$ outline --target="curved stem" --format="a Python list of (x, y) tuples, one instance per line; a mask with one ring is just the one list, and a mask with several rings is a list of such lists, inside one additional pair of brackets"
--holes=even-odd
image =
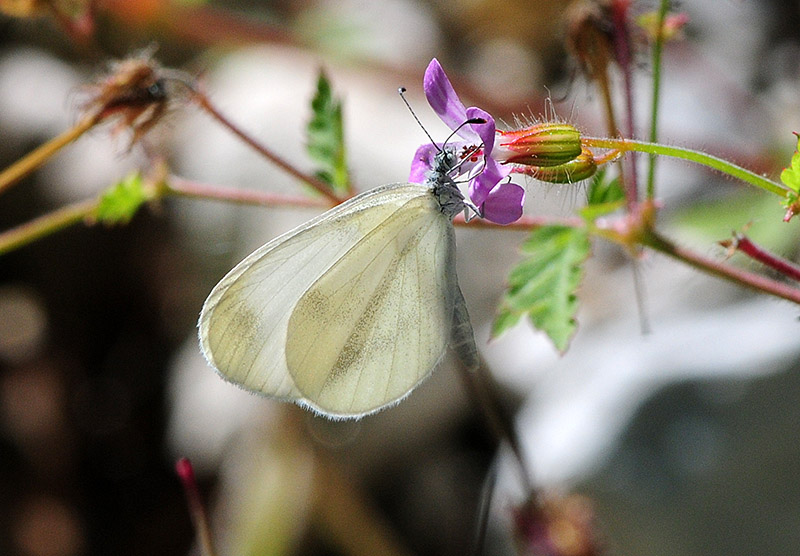
[(788, 191), (785, 187), (773, 181), (718, 157), (699, 151), (678, 147), (625, 139), (619, 139), (583, 137), (582, 141), (584, 145), (590, 147), (616, 149), (623, 152), (628, 151), (644, 152), (656, 155), (668, 156), (693, 162), (713, 169), (741, 180), (775, 194), (784, 197)]
[(329, 186), (324, 182), (312, 175), (304, 173), (291, 164), (268, 149), (246, 133), (225, 116), (212, 104), (207, 96), (201, 91), (191, 88), (196, 101), (202, 109), (251, 147), (281, 169), (297, 179), (306, 183), (330, 200), (334, 204), (338, 204), (343, 200), (333, 193)]

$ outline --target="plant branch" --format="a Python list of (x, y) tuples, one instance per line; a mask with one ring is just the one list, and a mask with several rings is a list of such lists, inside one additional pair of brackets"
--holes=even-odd
[(232, 188), (200, 183), (177, 176), (172, 175), (161, 185), (165, 190), (163, 195), (200, 199), (216, 200), (242, 204), (272, 207), (277, 206), (309, 207), (316, 208), (330, 208), (330, 202), (320, 198), (304, 196), (293, 196), (270, 192)]
[(721, 246), (728, 247), (740, 251), (755, 260), (767, 266), (789, 278), (800, 282), (800, 267), (789, 260), (779, 257), (753, 242), (749, 238), (743, 234), (737, 232), (732, 240), (720, 241)]
[[(626, 0), (617, 0), (612, 2), (611, 11), (614, 28), (613, 39), (616, 60), (622, 73), (623, 77), (626, 118), (626, 128), (624, 133), (628, 137), (635, 137), (635, 124), (633, 82), (632, 53), (631, 38), (628, 26), (628, 11), (631, 4)], [(632, 155), (628, 160), (628, 167), (625, 176), (621, 178), (626, 194), (626, 204), (631, 210), (638, 200), (638, 193), (636, 163), (636, 158)]]
[[(660, 6), (657, 18), (655, 39), (652, 51), (652, 67), (653, 77), (652, 82), (651, 119), (650, 134), (649, 139), (652, 144), (658, 142), (658, 118), (660, 103), (661, 77), (662, 64), (661, 60), (664, 40), (664, 24), (669, 4), (669, 0), (661, 0)], [(655, 154), (651, 153), (649, 157), (649, 163), (646, 188), (646, 196), (647, 200), (652, 200), (655, 195), (655, 174), (657, 158)]]
[(334, 205), (339, 203), (343, 200), (335, 195), (326, 183), (314, 176), (300, 171), (287, 161), (270, 150), (246, 133), (225, 116), (212, 104), (207, 96), (201, 91), (191, 87), (192, 94), (199, 106), (222, 125), (226, 127), (243, 141), (281, 169), (297, 179), (306, 183), (330, 200)]
[(99, 113), (89, 115), (80, 120), (76, 125), (38, 147), (5, 169), (0, 174), (0, 194), (21, 179), (41, 166), (59, 150), (75, 140), (99, 122), (101, 118)]
[(13, 228), (0, 233), (0, 255), (2, 255), (66, 228), (91, 217), (97, 208), (99, 201), (94, 198), (73, 204), (68, 205)]
[(661, 235), (653, 229), (649, 229), (645, 233), (641, 243), (651, 248), (681, 261), (699, 270), (760, 292), (769, 294), (795, 303), (800, 305), (800, 289), (788, 285), (766, 277), (751, 273), (745, 270), (722, 263), (695, 253), (690, 250), (678, 245)]
[(582, 141), (584, 145), (591, 147), (615, 149), (621, 151), (636, 151), (682, 159), (708, 167), (785, 198), (788, 190), (780, 184), (718, 157), (699, 151), (678, 147), (625, 139), (619, 139), (583, 137)]

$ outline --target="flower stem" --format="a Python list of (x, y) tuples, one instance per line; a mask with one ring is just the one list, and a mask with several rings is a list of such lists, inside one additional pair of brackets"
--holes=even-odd
[(780, 184), (718, 157), (699, 151), (678, 147), (625, 139), (582, 137), (583, 144), (590, 147), (616, 149), (620, 151), (636, 151), (682, 159), (690, 161), (716, 170), (780, 196), (784, 198), (788, 190)]
[(43, 164), (59, 150), (75, 140), (95, 125), (101, 117), (97, 114), (90, 114), (82, 119), (74, 126), (35, 149), (8, 167), (0, 173), (0, 194)]
[(653, 229), (648, 229), (642, 239), (642, 243), (651, 248), (681, 261), (704, 272), (752, 289), (762, 293), (767, 293), (800, 305), (800, 289), (788, 285), (769, 278), (751, 273), (739, 268), (724, 264), (693, 252), (674, 243), (661, 235)]
[[(661, 73), (662, 67), (661, 58), (664, 40), (664, 23), (669, 4), (669, 0), (661, 0), (660, 8), (658, 14), (655, 40), (652, 51), (652, 70), (653, 74), (652, 85), (652, 97), (651, 120), (650, 134), (649, 139), (652, 144), (658, 142), (658, 117), (660, 101), (661, 77)], [(655, 174), (657, 157), (654, 153), (650, 153), (646, 189), (646, 196), (647, 200), (652, 200), (655, 195)]]
[(195, 527), (200, 551), (203, 556), (216, 556), (216, 552), (213, 543), (211, 531), (207, 514), (199, 489), (193, 467), (189, 459), (184, 457), (178, 460), (175, 466), (176, 472), (184, 488), (192, 521)]
[[(628, 24), (628, 16), (630, 4), (627, 0), (612, 0), (611, 11), (614, 30), (613, 35), (613, 41), (617, 63), (623, 75), (623, 87), (625, 102), (625, 128), (624, 135), (631, 137), (635, 136), (635, 123), (632, 56), (631, 37)], [(620, 180), (624, 187), (627, 207), (631, 210), (638, 200), (638, 192), (636, 162), (636, 157), (632, 155), (628, 158), (626, 172), (621, 175)]]
[(163, 195), (168, 195), (199, 199), (217, 200), (241, 204), (272, 207), (277, 206), (309, 207), (330, 208), (330, 202), (320, 198), (304, 196), (292, 196), (263, 191), (247, 190), (204, 184), (172, 175), (161, 185), (164, 189)]
[(221, 124), (226, 127), (243, 141), (281, 169), (299, 180), (306, 183), (330, 200), (334, 205), (342, 201), (331, 189), (326, 183), (314, 176), (300, 171), (294, 166), (261, 144), (242, 130), (219, 111), (204, 93), (192, 87), (192, 93), (200, 107)]
[(98, 205), (99, 201), (94, 198), (66, 206), (18, 226), (0, 233), (0, 255), (4, 254), (80, 222), (92, 216)]
[(742, 252), (753, 259), (773, 269), (787, 277), (796, 281), (800, 281), (800, 267), (790, 261), (771, 253), (750, 240), (747, 236), (737, 233), (732, 240), (719, 243), (724, 246), (728, 246)]

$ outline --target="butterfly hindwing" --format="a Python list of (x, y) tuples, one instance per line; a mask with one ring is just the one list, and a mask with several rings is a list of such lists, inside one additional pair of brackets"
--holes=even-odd
[(286, 350), (288, 367), (295, 384), (312, 407), (331, 416), (358, 416), (372, 412), (400, 400), (432, 371), (447, 347), (453, 315), (455, 276), (453, 265), (454, 243), (452, 224), (439, 210), (436, 199), (430, 194), (411, 199), (353, 246), (305, 292), (298, 302), (289, 321)]

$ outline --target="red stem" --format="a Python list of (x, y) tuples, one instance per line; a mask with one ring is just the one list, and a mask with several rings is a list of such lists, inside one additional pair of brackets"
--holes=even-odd
[(192, 465), (190, 460), (184, 457), (178, 460), (175, 465), (175, 470), (183, 485), (186, 495), (192, 521), (195, 527), (201, 552), (205, 556), (216, 556), (211, 536), (209, 523)]
[(708, 273), (749, 288), (800, 304), (800, 290), (786, 284), (760, 275), (754, 274), (742, 269), (721, 263), (693, 252), (670, 241), (653, 230), (649, 230), (643, 239), (642, 243), (679, 260), (704, 272)]
[(268, 149), (246, 133), (216, 109), (204, 93), (193, 88), (192, 91), (196, 100), (202, 109), (237, 136), (243, 141), (281, 169), (299, 180), (308, 184), (330, 200), (334, 205), (343, 201), (333, 193), (328, 185), (314, 176), (302, 172), (291, 164)]
[(762, 263), (787, 277), (800, 282), (800, 268), (789, 260), (776, 256), (753, 242), (747, 236), (737, 233), (732, 244), (734, 248), (741, 251), (750, 257)]

